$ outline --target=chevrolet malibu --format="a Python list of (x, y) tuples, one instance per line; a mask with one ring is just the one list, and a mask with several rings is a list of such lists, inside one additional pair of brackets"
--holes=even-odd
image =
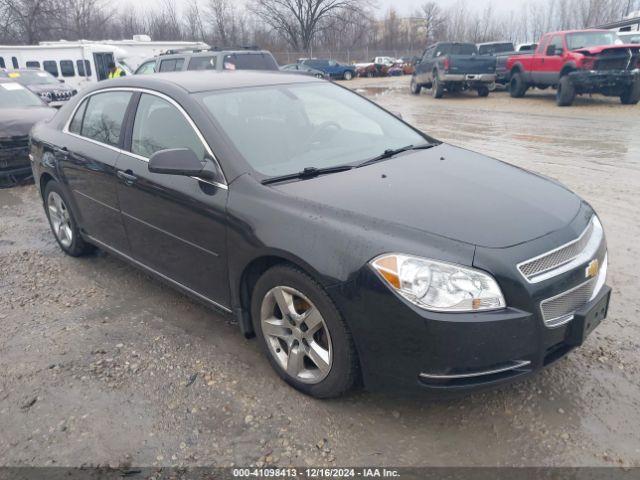
[(338, 396), (360, 383), (370, 389), (460, 391), (496, 385), (531, 375), (579, 346), (606, 315), (611, 290), (606, 285), (607, 251), (603, 227), (592, 208), (563, 185), (505, 163), (433, 139), (366, 99), (339, 86), (307, 76), (260, 72), (196, 72), (127, 77), (98, 84), (72, 99), (52, 120), (33, 129), (31, 148), (33, 169), (53, 234), (64, 253), (79, 257), (97, 247), (129, 262), (208, 305), (235, 317), (244, 336), (256, 336), (277, 374), (294, 387), (316, 397)]

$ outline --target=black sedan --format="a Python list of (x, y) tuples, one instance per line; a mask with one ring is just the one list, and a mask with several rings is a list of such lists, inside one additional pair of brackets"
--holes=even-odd
[(29, 132), (36, 122), (50, 118), (55, 114), (55, 110), (46, 106), (37, 96), (20, 84), (8, 79), (0, 78), (0, 188), (12, 186), (31, 174), (28, 145), (29, 137)]
[(369, 388), (420, 389), (429, 391), (462, 390), (519, 379), (557, 360), (580, 344), (606, 315), (611, 290), (606, 285), (607, 250), (602, 226), (591, 206), (561, 185), (497, 160), (436, 141), (366, 99), (340, 86), (306, 76), (255, 72), (195, 72), (191, 75), (167, 74), (128, 77), (95, 85), (63, 108), (53, 121), (35, 127), (32, 139), (34, 170), (54, 236), (64, 251), (77, 257), (98, 247), (128, 261), (211, 306), (235, 316), (245, 337), (256, 336), (277, 373), (292, 386), (317, 398), (339, 395), (361, 381)]

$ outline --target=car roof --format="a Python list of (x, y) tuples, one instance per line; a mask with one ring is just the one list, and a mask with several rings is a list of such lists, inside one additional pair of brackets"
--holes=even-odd
[(121, 77), (117, 79), (100, 82), (97, 89), (109, 87), (128, 87), (157, 89), (161, 90), (165, 87), (179, 87), (189, 93), (223, 90), (228, 89), (316, 82), (323, 81), (312, 77), (276, 71), (262, 71), (248, 70), (226, 71), (205, 70), (203, 71), (175, 72), (156, 73), (152, 75), (137, 75)]
[(270, 51), (264, 50), (240, 49), (218, 50), (220, 49), (209, 49), (211, 50), (193, 51), (187, 51), (161, 54), (153, 58), (166, 59), (189, 57), (209, 57), (219, 55), (255, 54), (259, 54), (262, 55), (267, 54), (271, 55)]

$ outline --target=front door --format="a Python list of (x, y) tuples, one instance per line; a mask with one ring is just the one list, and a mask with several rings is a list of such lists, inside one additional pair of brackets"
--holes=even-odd
[(82, 230), (95, 239), (123, 253), (128, 252), (129, 248), (119, 209), (115, 166), (119, 156), (125, 115), (132, 93), (120, 91), (93, 94), (82, 101), (65, 132), (65, 141), (57, 147), (55, 152), (65, 183), (69, 188), (75, 212)]
[(118, 160), (117, 167), (121, 177), (118, 193), (123, 219), (134, 257), (152, 269), (197, 293), (225, 307), (229, 305), (229, 293), (226, 257), (226, 214), (227, 188), (186, 176), (150, 173), (148, 169), (148, 158), (159, 150), (178, 148), (191, 148), (203, 161), (212, 156), (183, 112), (171, 101), (156, 95), (144, 93), (140, 95), (127, 147), (129, 154), (124, 153)]
[(104, 80), (108, 78), (109, 68), (109, 64), (114, 62), (113, 54), (110, 52), (103, 52), (99, 53), (93, 53), (96, 74), (98, 81)]

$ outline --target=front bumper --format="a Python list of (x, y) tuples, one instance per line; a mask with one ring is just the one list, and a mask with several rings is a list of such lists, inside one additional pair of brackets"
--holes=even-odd
[(16, 146), (0, 148), (0, 177), (7, 177), (11, 175), (23, 175), (31, 173), (31, 166), (29, 158), (29, 149), (27, 145), (22, 146)]
[[(458, 392), (497, 385), (526, 376), (554, 362), (582, 343), (584, 339), (606, 315), (611, 289), (605, 285), (607, 249), (604, 234), (592, 251), (568, 270), (560, 270), (554, 276), (529, 283), (517, 268), (518, 264), (576, 239), (584, 231), (594, 214), (586, 205), (572, 223), (565, 228), (526, 243), (504, 248), (476, 247), (473, 266), (492, 273), (500, 285), (509, 307), (499, 310), (473, 313), (441, 313), (424, 310), (406, 301), (394, 292), (367, 265), (350, 281), (327, 289), (350, 327), (358, 352), (365, 385), (368, 389), (420, 390), (440, 393), (446, 391)], [(556, 298), (566, 299), (571, 318), (558, 322), (549, 313), (547, 301)], [(576, 287), (592, 283), (598, 285), (582, 300), (575, 300)], [(603, 265), (597, 276), (593, 276), (592, 265)]]
[(569, 76), (573, 84), (580, 93), (596, 92), (605, 93), (611, 92), (612, 95), (617, 95), (622, 90), (628, 87), (637, 81), (640, 81), (640, 69), (632, 70), (618, 70), (606, 71), (580, 70), (569, 73)]
[(439, 75), (439, 79), (444, 82), (459, 83), (466, 83), (470, 84), (479, 83), (492, 83), (496, 81), (496, 75), (492, 73), (493, 74), (484, 73), (486, 74), (452, 74), (448, 73)]

